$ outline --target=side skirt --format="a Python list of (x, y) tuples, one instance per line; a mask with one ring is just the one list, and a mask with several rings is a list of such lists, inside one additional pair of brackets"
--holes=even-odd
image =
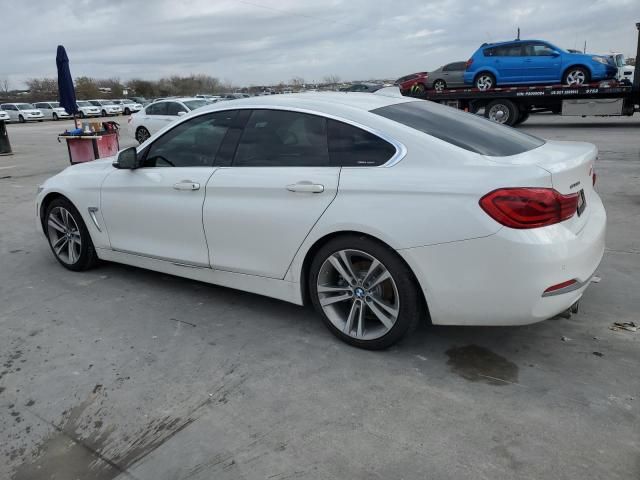
[(258, 294), (303, 306), (303, 302), (299, 285), (295, 282), (211, 269), (211, 268), (182, 265), (163, 260), (106, 249), (96, 248), (97, 256), (102, 260), (124, 264), (208, 283)]

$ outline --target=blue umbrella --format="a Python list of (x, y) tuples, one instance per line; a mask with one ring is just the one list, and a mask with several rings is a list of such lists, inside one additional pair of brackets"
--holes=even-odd
[(78, 110), (73, 80), (69, 68), (69, 60), (65, 49), (61, 44), (57, 48), (56, 62), (58, 74), (58, 84), (59, 100), (60, 106), (64, 108), (67, 113), (75, 116), (78, 112)]

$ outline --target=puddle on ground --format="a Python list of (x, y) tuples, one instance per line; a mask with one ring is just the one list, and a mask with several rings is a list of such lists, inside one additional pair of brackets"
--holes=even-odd
[(447, 363), (452, 369), (455, 372), (467, 380), (475, 382), (482, 382), (494, 385), (507, 385), (507, 382), (517, 382), (518, 378), (518, 368), (514, 363), (495, 353), (483, 347), (475, 345), (470, 345), (461, 347), (453, 347), (446, 351), (449, 358)]
[(164, 417), (152, 420), (144, 427), (131, 434), (124, 435), (110, 426), (106, 426), (106, 419), (97, 419), (93, 411), (101, 409), (101, 394), (102, 386), (98, 385), (88, 399), (64, 414), (63, 424), (55, 427), (55, 431), (41, 443), (31, 456), (14, 470), (12, 480), (42, 480), (54, 478), (64, 479), (101, 480), (111, 480), (127, 470), (131, 466), (152, 452), (176, 434), (193, 422), (192, 418), (182, 418)]

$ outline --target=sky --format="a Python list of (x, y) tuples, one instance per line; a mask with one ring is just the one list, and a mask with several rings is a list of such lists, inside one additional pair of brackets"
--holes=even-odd
[(640, 0), (464, 0), (313, 0), (0, 0), (1, 21), (0, 32), (0, 81), (8, 78), (11, 89), (24, 88), (26, 78), (55, 77), (56, 45), (63, 44), (68, 51), (72, 75), (99, 78), (118, 78), (125, 83), (130, 78), (157, 79), (168, 75), (207, 74), (240, 86), (273, 84), (300, 76), (308, 83), (319, 82), (327, 75), (337, 75), (344, 81), (380, 78), (392, 79), (417, 71), (429, 71), (449, 62), (467, 60), (481, 43), (509, 40), (516, 37), (516, 27), (521, 27), (521, 38), (545, 39), (561, 47), (582, 49), (585, 39), (588, 53), (620, 52), (630, 56), (635, 55), (637, 38), (636, 21), (640, 21)]

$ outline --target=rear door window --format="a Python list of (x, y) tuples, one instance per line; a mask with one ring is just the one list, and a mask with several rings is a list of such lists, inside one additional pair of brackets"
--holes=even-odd
[(396, 149), (392, 144), (369, 132), (360, 128), (335, 120), (328, 120), (329, 154), (332, 166), (377, 166), (382, 165), (390, 160), (396, 154)]
[(167, 103), (169, 102), (161, 102), (154, 104), (150, 105), (146, 108), (145, 113), (149, 115), (167, 115)]
[(519, 154), (536, 148), (544, 144), (544, 140), (509, 127), (499, 125), (482, 117), (428, 101), (416, 101), (391, 105), (373, 110), (372, 112), (469, 151), (488, 156), (507, 156)]
[(171, 115), (176, 116), (181, 112), (187, 113), (188, 109), (179, 103), (175, 102), (166, 102), (167, 107), (167, 115)]

